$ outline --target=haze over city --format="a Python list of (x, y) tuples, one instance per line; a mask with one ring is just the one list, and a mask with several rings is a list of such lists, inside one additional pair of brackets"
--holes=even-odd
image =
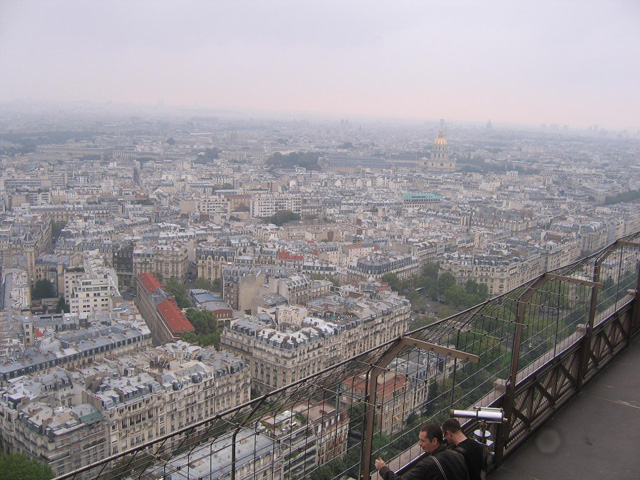
[(215, 2), (193, 1), (112, 1), (106, 2), (9, 0), (0, 4), (0, 102), (67, 101), (111, 102), (116, 104), (180, 106), (262, 112), (419, 119), (444, 118), (461, 121), (534, 124), (544, 123), (584, 127), (595, 123), (610, 129), (637, 129), (640, 94), (636, 83), (640, 75), (640, 4), (634, 1), (436, 2), (235, 1)]
[(586, 478), (605, 470), (609, 479), (633, 478), (640, 461), (628, 439), (638, 434), (631, 408), (639, 406), (640, 303), (640, 1), (425, 1), (212, 0), (0, 0), (0, 478), (31, 480), (328, 480)]

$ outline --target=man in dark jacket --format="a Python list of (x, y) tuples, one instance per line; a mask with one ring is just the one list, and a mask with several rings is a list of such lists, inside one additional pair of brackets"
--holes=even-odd
[(445, 439), (456, 447), (454, 450), (462, 454), (465, 459), (470, 479), (471, 480), (481, 480), (481, 471), (484, 461), (484, 450), (482, 445), (475, 440), (467, 438), (462, 431), (460, 424), (457, 419), (451, 418), (445, 421), (442, 426), (443, 434)]
[(464, 459), (461, 454), (447, 449), (443, 446), (443, 436), (441, 428), (435, 424), (426, 424), (420, 431), (418, 445), (429, 455), (420, 460), (411, 470), (401, 476), (397, 475), (389, 469), (384, 461), (380, 458), (375, 460), (375, 466), (383, 480), (469, 480)]

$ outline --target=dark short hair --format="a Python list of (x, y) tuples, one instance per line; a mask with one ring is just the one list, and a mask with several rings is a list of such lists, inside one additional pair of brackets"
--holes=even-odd
[(454, 418), (449, 418), (442, 424), (442, 428), (443, 432), (458, 433), (456, 432), (461, 431), (461, 427), (459, 421)]
[(425, 425), (421, 428), (421, 432), (425, 432), (429, 440), (437, 439), (439, 444), (443, 444), (443, 436), (441, 428), (438, 425), (431, 423)]

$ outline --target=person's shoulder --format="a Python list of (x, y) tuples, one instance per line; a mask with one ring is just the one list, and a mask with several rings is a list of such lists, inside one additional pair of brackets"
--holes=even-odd
[(435, 462), (434, 457), (438, 455), (436, 454), (432, 454), (434, 455), (425, 455), (419, 460), (418, 464), (419, 468), (423, 470), (428, 469), (432, 467), (435, 467)]
[(449, 457), (462, 458), (463, 456), (459, 450), (455, 449), (448, 449), (438, 453), (441, 455), (445, 457)]
[(464, 456), (461, 451), (449, 449), (446, 450), (439, 453), (441, 456), (441, 458), (447, 459), (450, 461), (456, 462), (460, 463), (465, 464)]
[(468, 438), (462, 442), (461, 441), (459, 445), (463, 448), (468, 448), (478, 450), (482, 450), (482, 445), (477, 441), (473, 439), (469, 438)]

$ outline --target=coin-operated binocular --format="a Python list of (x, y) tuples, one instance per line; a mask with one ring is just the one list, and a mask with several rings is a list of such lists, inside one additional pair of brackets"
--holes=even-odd
[(471, 410), (457, 410), (453, 409), (449, 412), (451, 417), (474, 419), (479, 420), (479, 428), (474, 431), (475, 440), (484, 447), (484, 462), (483, 469), (486, 473), (487, 468), (493, 461), (493, 454), (490, 450), (494, 443), (491, 437), (491, 433), (487, 428), (487, 424), (500, 424), (507, 421), (503, 410), (499, 408), (482, 407), (478, 407)]

